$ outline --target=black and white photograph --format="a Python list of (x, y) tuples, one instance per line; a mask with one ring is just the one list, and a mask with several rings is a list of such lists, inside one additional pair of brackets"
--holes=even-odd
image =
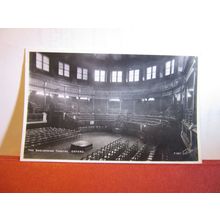
[(23, 143), (21, 155), (21, 160), (38, 161), (84, 162), (133, 163), (173, 163), (200, 162), (197, 129), (197, 73), (198, 57), (194, 56), (126, 54), (77, 53), (37, 51), (26, 52), (26, 75), (25, 104), (23, 136)]

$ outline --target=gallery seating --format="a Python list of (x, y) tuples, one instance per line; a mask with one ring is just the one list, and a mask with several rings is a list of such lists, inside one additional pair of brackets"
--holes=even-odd
[(148, 147), (146, 144), (140, 147), (140, 148), (136, 153), (131, 159), (131, 161), (146, 161), (148, 157), (149, 153), (148, 151)]
[(141, 115), (134, 115), (131, 120), (133, 121), (131, 122), (139, 123), (143, 123), (150, 126), (156, 126), (164, 124), (167, 124), (168, 123), (168, 119), (165, 118), (158, 115), (158, 116)]
[(116, 140), (99, 149), (92, 153), (87, 156), (87, 157), (81, 159), (84, 160), (104, 160), (102, 161), (110, 160), (114, 160), (126, 149), (128, 145), (128, 141), (126, 139), (120, 138)]
[(138, 143), (136, 143), (126, 149), (123, 153), (116, 158), (117, 161), (128, 161), (135, 155), (138, 150)]

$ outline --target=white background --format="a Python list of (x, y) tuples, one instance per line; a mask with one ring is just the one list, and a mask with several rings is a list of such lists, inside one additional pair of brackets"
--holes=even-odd
[[(220, 159), (220, 134), (219, 130), (220, 114), (220, 93), (219, 70), (218, 66), (219, 62), (220, 41), (219, 26), (219, 8), (216, 1), (191, 1), (193, 0), (177, 1), (172, 0), (164, 1), (141, 1), (137, 0), (133, 2), (129, 1), (86, 1), (82, 0), (78, 3), (64, 0), (58, 4), (56, 1), (50, 2), (39, 0), (35, 2), (27, 1), (7, 1), (0, 10), (0, 24), (3, 27), (66, 27), (64, 28), (75, 27), (72, 29), (0, 29), (0, 142), (1, 142), (11, 117), (17, 96), (18, 88), (21, 75), (21, 69), (23, 58), (24, 48), (56, 50), (67, 50), (73, 52), (129, 53), (142, 54), (183, 55), (197, 55), (199, 58), (198, 81), (199, 115), (200, 142), (202, 153), (202, 159)], [(76, 29), (83, 27), (87, 29)]]
[(0, 197), (1, 215), (4, 220), (12, 219), (31, 220), (48, 219), (55, 220), (59, 220), (63, 219), (68, 220), (78, 219), (81, 220), (94, 220), (132, 220), (147, 219), (177, 220), (218, 219), (220, 204), (220, 199), (218, 195), (205, 195), (197, 194), (185, 195), (169, 194), (169, 198), (166, 193), (165, 195), (152, 194), (148, 195), (140, 194), (117, 194), (117, 196), (112, 194), (98, 194), (94, 195), (82, 194), (73, 195), (67, 194), (58, 194), (54, 195), (44, 194), (31, 194), (19, 195), (12, 194)]

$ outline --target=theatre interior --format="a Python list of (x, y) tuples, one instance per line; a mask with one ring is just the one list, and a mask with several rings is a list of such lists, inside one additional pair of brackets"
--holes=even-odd
[(28, 87), (26, 105), (27, 109), (23, 159), (64, 160), (84, 162), (89, 161), (112, 162), (164, 162), (187, 161), (198, 161), (197, 128), (197, 57), (193, 56), (147, 55), (121, 54), (70, 53), (52, 53), (34, 51), (29, 53), (29, 71), (27, 79)]

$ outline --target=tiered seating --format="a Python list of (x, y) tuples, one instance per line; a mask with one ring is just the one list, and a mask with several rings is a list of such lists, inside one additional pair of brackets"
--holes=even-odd
[(82, 158), (82, 160), (114, 160), (126, 149), (128, 145), (128, 141), (121, 138), (118, 139), (101, 148), (90, 154), (85, 158)]
[(150, 117), (146, 115), (136, 115), (132, 117), (132, 121), (138, 123), (144, 123), (150, 126), (155, 126), (163, 124), (168, 123), (168, 120), (158, 117), (159, 118), (155, 117)]
[(49, 127), (43, 127), (45, 128), (27, 129), (26, 133), (26, 137), (25, 144), (26, 148), (35, 148), (42, 147), (49, 144), (59, 141), (71, 138), (77, 138), (79, 134), (78, 133), (78, 132), (73, 130), (61, 128)]
[(113, 121), (117, 120), (118, 116), (118, 114), (95, 114), (95, 120), (98, 121)]
[(149, 153), (148, 147), (145, 143), (145, 145), (143, 145), (131, 159), (133, 161), (146, 161), (148, 157)]
[[(174, 118), (170, 117), (166, 117), (159, 115), (134, 115), (130, 117), (131, 122), (138, 123), (145, 123), (145, 124), (154, 126), (157, 125), (164, 124), (168, 123), (169, 120), (175, 120)], [(122, 114), (86, 114), (82, 113), (84, 114), (77, 114), (76, 116), (78, 120), (83, 121), (116, 121), (121, 117), (123, 116), (123, 120), (126, 121), (127, 116)]]
[(120, 155), (115, 159), (118, 161), (127, 161), (131, 160), (132, 157), (137, 153), (138, 149), (138, 144), (136, 143), (134, 144), (130, 147), (129, 147)]
[(77, 119), (81, 121), (94, 121), (94, 115), (92, 114), (77, 114)]

